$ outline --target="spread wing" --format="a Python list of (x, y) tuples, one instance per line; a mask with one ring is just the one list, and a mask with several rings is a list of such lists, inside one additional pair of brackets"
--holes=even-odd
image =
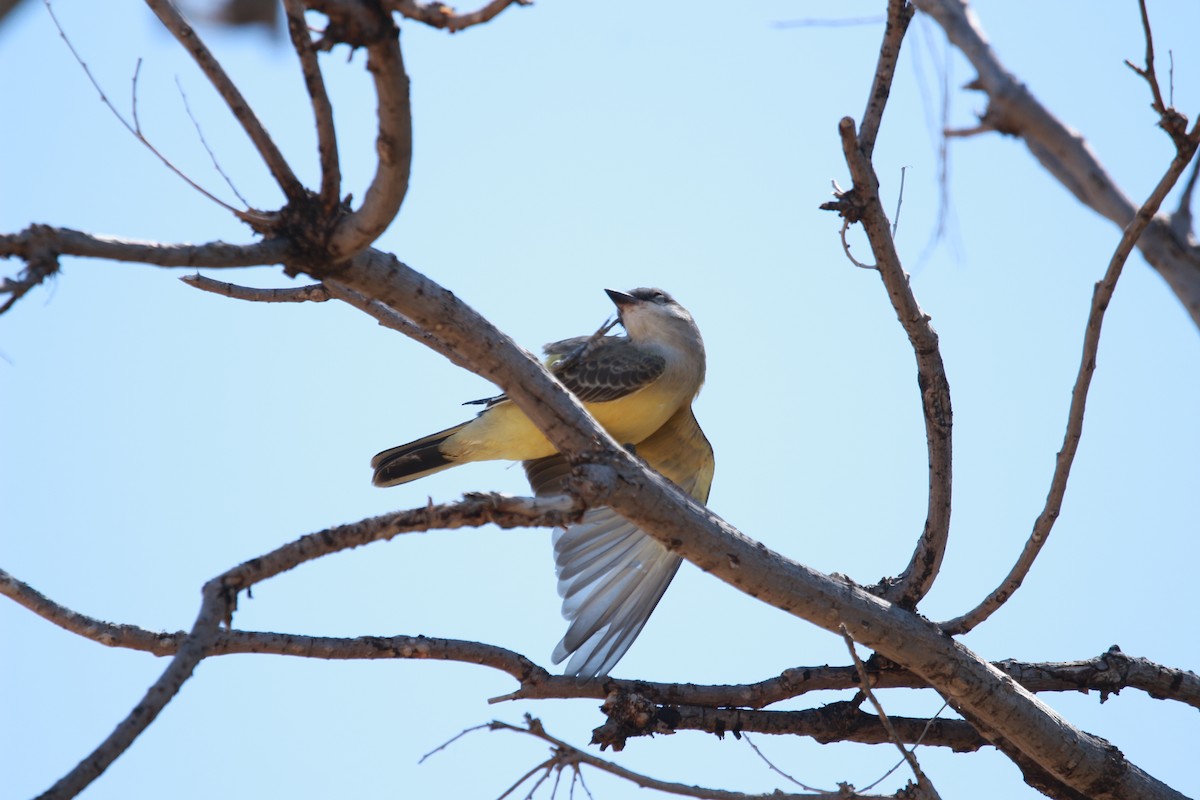
[[(643, 531), (607, 507), (588, 511), (581, 522), (555, 532), (554, 545), (559, 593), (563, 600), (562, 614), (570, 623), (566, 634), (553, 651), (555, 664), (571, 656), (565, 672), (582, 678), (608, 674), (636, 639), (680, 566), (681, 559)], [(714, 468), (712, 449), (689, 408), (683, 408), (653, 435), (638, 445), (637, 452), (648, 464), (701, 502), (707, 501)], [(536, 495), (558, 494), (570, 469), (562, 455), (525, 462), (526, 471)]]

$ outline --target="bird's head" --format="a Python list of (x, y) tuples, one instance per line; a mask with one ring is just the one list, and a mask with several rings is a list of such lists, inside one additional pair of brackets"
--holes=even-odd
[(655, 288), (638, 288), (627, 293), (610, 289), (605, 291), (617, 307), (619, 320), (632, 340), (639, 341), (682, 339), (699, 341), (699, 333), (691, 314), (663, 290)]

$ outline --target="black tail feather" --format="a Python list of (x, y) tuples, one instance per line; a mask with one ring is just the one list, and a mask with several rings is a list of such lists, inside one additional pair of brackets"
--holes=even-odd
[(447, 458), (441, 451), (441, 446), (448, 438), (461, 429), (464, 425), (459, 425), (412, 442), (382, 451), (372, 459), (371, 464), (374, 470), (373, 484), (380, 487), (393, 486), (409, 482), (454, 466), (456, 462)]

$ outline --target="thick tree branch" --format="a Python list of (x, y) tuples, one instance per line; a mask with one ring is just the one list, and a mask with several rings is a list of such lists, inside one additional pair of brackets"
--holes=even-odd
[[(969, 86), (986, 92), (990, 103), (982, 122), (991, 129), (1021, 137), (1033, 156), (1058, 180), (1084, 204), (1124, 229), (1133, 217), (1137, 209), (1106, 171), (1082, 136), (1059, 121), (1037, 100), (1027, 86), (1003, 67), (964, 0), (913, 0), (914, 4), (938, 23), (949, 39), (973, 65), (979, 77)], [(1146, 259), (1167, 282), (1196, 324), (1200, 326), (1200, 248), (1174, 231), (1169, 218), (1161, 217), (1150, 222), (1137, 246)]]
[(820, 743), (847, 741), (865, 744), (921, 744), (948, 748), (956, 752), (974, 752), (990, 744), (968, 723), (961, 720), (951, 720), (890, 717), (891, 732), (879, 716), (860, 711), (861, 700), (830, 703), (819, 708), (794, 711), (768, 711), (688, 705), (659, 705), (636, 693), (617, 690), (608, 695), (602, 709), (608, 721), (593, 732), (592, 743), (621, 751), (629, 738), (689, 730), (699, 731), (722, 737), (727, 734), (757, 733), (773, 735), (798, 735), (811, 738)]
[(607, 505), (692, 562), (752, 596), (833, 632), (844, 622), (855, 640), (912, 670), (942, 694), (961, 713), (968, 713), (994, 729), (1063, 783), (1100, 798), (1180, 798), (1178, 793), (1141, 771), (1106, 743), (1079, 730), (965, 647), (944, 635), (938, 627), (893, 604), (788, 559), (751, 540), (632, 459), (533, 358), (450, 293), (389, 255), (366, 250), (339, 268), (338, 279), (363, 294), (387, 304), (421, 327), (436, 326), (440, 337), (459, 352), (477, 373), (499, 384), (560, 451), (568, 454), (578, 466), (575, 489), (589, 506)]

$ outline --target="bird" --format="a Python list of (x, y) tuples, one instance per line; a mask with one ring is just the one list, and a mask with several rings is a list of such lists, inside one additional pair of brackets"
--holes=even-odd
[[(545, 345), (547, 367), (616, 441), (701, 503), (707, 503), (715, 468), (713, 451), (691, 408), (704, 382), (706, 363), (702, 337), (690, 313), (662, 289), (640, 288), (627, 292), (606, 289), (626, 335), (580, 336)], [(568, 660), (564, 673), (582, 679), (607, 675), (637, 638), (681, 564), (681, 558), (610, 508), (588, 509), (579, 522), (555, 531), (553, 541), (558, 586), (568, 630), (551, 655), (555, 665)], [(376, 454), (371, 462), (374, 485), (382, 487), (401, 485), (464, 463), (488, 460), (521, 461), (536, 496), (561, 494), (572, 467), (506, 394), (477, 402), (485, 407), (474, 419)]]

